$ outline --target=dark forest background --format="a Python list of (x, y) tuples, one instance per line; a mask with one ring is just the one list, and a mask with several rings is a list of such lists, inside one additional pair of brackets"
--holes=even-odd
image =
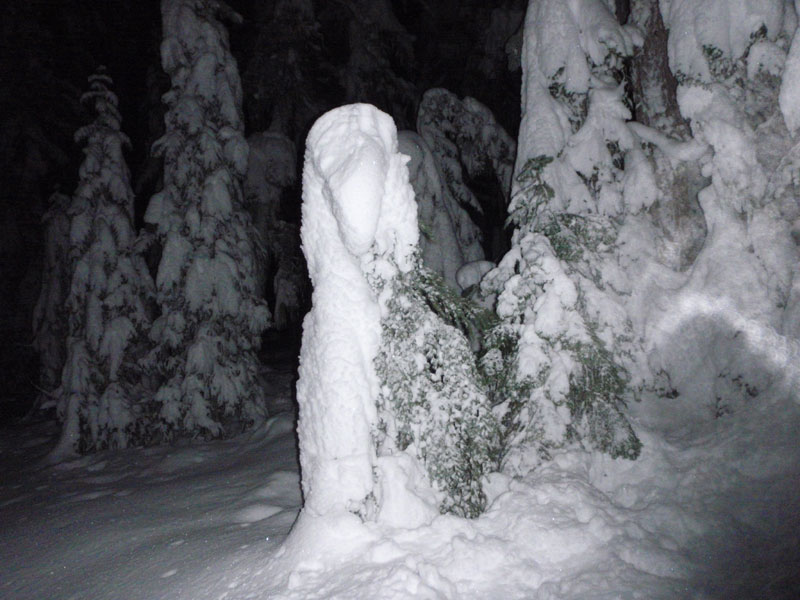
[[(72, 195), (83, 155), (73, 134), (91, 118), (79, 101), (88, 77), (102, 64), (114, 80), (123, 119), (123, 130), (133, 142), (126, 155), (136, 196), (136, 225), (141, 228), (143, 212), (152, 194), (160, 188), (161, 162), (150, 154), (150, 146), (163, 132), (162, 94), (169, 89), (169, 80), (160, 67), (159, 47), (161, 37), (159, 1), (130, 2), (125, 0), (6, 0), (0, 32), (0, 281), (0, 410), (5, 418), (22, 412), (36, 392), (37, 357), (31, 345), (31, 318), (40, 285), (43, 247), (42, 219), (54, 190)], [(232, 0), (228, 3), (243, 19), (228, 24), (231, 43), (243, 83), (246, 135), (270, 129), (290, 137), (297, 147), (298, 173), (301, 166), (305, 134), (318, 116), (333, 107), (350, 102), (368, 102), (393, 115), (399, 129), (414, 129), (417, 106), (425, 90), (441, 86), (460, 96), (472, 96), (488, 106), (511, 137), (516, 137), (520, 115), (519, 29), (524, 16), (525, 0)], [(282, 218), (299, 220), (300, 189), (298, 184), (286, 193)]]

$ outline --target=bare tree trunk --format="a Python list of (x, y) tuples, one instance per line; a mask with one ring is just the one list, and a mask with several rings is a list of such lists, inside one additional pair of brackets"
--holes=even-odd
[[(676, 95), (678, 85), (669, 65), (667, 46), (668, 36), (660, 13), (658, 0), (631, 0), (630, 5), (630, 22), (640, 27), (644, 34), (644, 44), (634, 55), (631, 67), (631, 78), (635, 120), (673, 138), (684, 140), (691, 138), (690, 127), (680, 113)], [(654, 150), (652, 156), (662, 198), (652, 206), (651, 212), (658, 227), (662, 230), (664, 237), (659, 243), (659, 255), (664, 264), (683, 271), (691, 265), (702, 247), (707, 233), (707, 228), (702, 210), (697, 199), (697, 193), (708, 184), (695, 163), (684, 163), (674, 168), (664, 156)], [(626, 0), (617, 0), (617, 16), (620, 16), (619, 6)]]
[[(635, 119), (642, 124), (655, 128), (668, 135), (686, 140), (691, 135), (688, 125), (680, 114), (676, 96), (677, 82), (669, 66), (667, 48), (668, 36), (660, 13), (658, 0), (633, 0), (630, 13), (630, 22), (638, 26), (644, 33), (644, 44), (634, 56), (632, 64), (632, 90), (635, 101)], [(619, 5), (625, 0), (617, 0), (618, 12), (619, 17)]]

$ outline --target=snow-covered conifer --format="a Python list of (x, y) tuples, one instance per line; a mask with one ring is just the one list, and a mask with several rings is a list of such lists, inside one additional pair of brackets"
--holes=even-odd
[[(712, 416), (720, 416), (756, 396), (793, 370), (785, 363), (785, 337), (797, 339), (799, 306), (798, 249), (795, 241), (800, 220), (796, 174), (800, 158), (796, 128), (798, 82), (797, 19), (796, 8), (783, 0), (747, 1), (715, 0), (698, 4), (685, 1), (659, 4), (668, 36), (668, 63), (677, 80), (677, 102), (681, 116), (690, 123), (695, 145), (709, 148), (698, 160), (708, 185), (697, 194), (709, 233), (689, 272), (665, 290), (664, 302), (672, 308), (667, 318), (651, 318), (650, 339), (661, 367), (671, 374), (674, 388)], [(650, 136), (659, 153), (674, 154), (674, 141)]]
[(510, 190), (515, 148), (515, 143), (495, 120), (490, 110), (472, 98), (460, 99), (445, 89), (432, 89), (425, 93), (419, 107), (417, 122), (418, 134), (400, 132), (401, 150), (411, 156), (410, 171), (420, 209), (420, 220), (423, 236), (420, 245), (424, 265), (443, 277), (452, 288), (460, 291), (455, 275), (462, 265), (484, 258), (483, 234), (475, 219), (485, 218), (485, 209), (465, 181), (466, 177), (491, 176), (496, 179), (500, 197), (492, 209), (505, 206)]
[(221, 17), (239, 18), (224, 3), (213, 0), (163, 0), (161, 7), (163, 20), (162, 65), (173, 85), (164, 98), (168, 106), (165, 135), (156, 143), (156, 150), (164, 156), (164, 188), (151, 199), (144, 220), (155, 225), (163, 249), (155, 284), (160, 313), (150, 333), (155, 345), (148, 360), (163, 378), (156, 397), (165, 436), (192, 434), (220, 435), (265, 416), (263, 394), (257, 382), (257, 357), (260, 335), (269, 322), (269, 311), (256, 294), (255, 252), (251, 220), (244, 206), (243, 182), (248, 162), (248, 146), (243, 134), (240, 79)]
[(309, 0), (265, 0), (254, 4), (253, 23), (257, 31), (250, 59), (243, 67), (243, 81), (248, 129), (285, 135), (297, 144), (301, 141), (299, 136), (305, 134), (313, 119), (323, 111), (326, 105), (325, 99), (335, 75), (323, 46), (322, 37), (313, 2)]
[[(64, 194), (56, 192), (50, 198), (50, 205), (43, 217), (44, 231), (44, 251), (41, 284), (39, 297), (33, 313), (33, 343), (39, 355), (39, 385), (44, 392), (54, 392), (59, 386), (66, 353), (67, 323), (66, 318), (67, 314), (65, 305), (68, 294), (70, 281), (69, 257), (70, 235), (70, 220), (67, 212), (71, 199)], [(44, 407), (47, 403), (45, 398), (41, 398), (37, 405)]]
[[(654, 183), (656, 198), (649, 210), (653, 217), (655, 248), (654, 259), (671, 269), (682, 271), (690, 267), (703, 245), (707, 232), (706, 223), (696, 195), (708, 182), (701, 172), (698, 160), (677, 159), (675, 151), (670, 155), (660, 150), (657, 145), (642, 138), (640, 160), (648, 160), (652, 165), (652, 181), (646, 181), (645, 185)], [(630, 22), (639, 28), (643, 34), (643, 44), (635, 50), (631, 60), (630, 94), (635, 111), (634, 131), (644, 132), (643, 126), (651, 129), (661, 139), (669, 139), (673, 148), (690, 148), (693, 144), (689, 125), (680, 113), (677, 100), (677, 81), (670, 69), (667, 47), (667, 34), (657, 0), (634, 0), (631, 4)], [(641, 193), (641, 185), (630, 186), (633, 193)]]
[(441, 276), (453, 289), (457, 289), (456, 274), (459, 268), (466, 262), (456, 229), (456, 221), (450, 210), (456, 210), (456, 217), (469, 218), (462, 210), (448, 202), (450, 196), (442, 181), (441, 171), (428, 144), (418, 133), (411, 131), (401, 131), (398, 135), (399, 150), (411, 159), (408, 164), (410, 180), (414, 188), (418, 209), (418, 219), (421, 235), (419, 244), (422, 261), (427, 268)]
[(80, 169), (80, 181), (69, 209), (70, 223), (69, 227), (71, 280), (66, 304), (68, 328), (67, 353), (59, 390), (58, 413), (65, 427), (57, 451), (88, 451), (111, 447), (123, 447), (143, 440), (151, 423), (146, 403), (135, 393), (141, 376), (136, 364), (135, 348), (145, 340), (149, 320), (146, 308), (147, 296), (152, 293), (152, 284), (143, 261), (135, 250), (135, 236), (132, 225), (133, 197), (123, 151), (129, 140), (121, 131), (116, 95), (110, 91), (111, 79), (101, 69), (89, 78), (90, 88), (81, 100), (93, 107), (96, 117), (93, 122), (76, 133), (76, 139), (85, 143), (85, 158)]
[(403, 155), (399, 153), (395, 127), (389, 116), (368, 105), (352, 105), (333, 110), (319, 119), (309, 134), (305, 163), (302, 239), (313, 287), (312, 308), (305, 321), (298, 386), (300, 455), (306, 511), (315, 516), (344, 510), (399, 525), (421, 524), (439, 509), (474, 517), (485, 502), (480, 486), (481, 477), (492, 469), (496, 428), (485, 396), (477, 383), (475, 363), (464, 336), (431, 311), (430, 303), (437, 301), (436, 294), (447, 289), (440, 280), (438, 286), (422, 268), (418, 253), (417, 210)]
[[(445, 206), (454, 224), (460, 249), (465, 263), (483, 259), (482, 232), (474, 218), (484, 214), (484, 208), (465, 181), (467, 175), (474, 177), (486, 173), (495, 176), (502, 197), (495, 208), (504, 207), (510, 192), (513, 164), (516, 147), (514, 142), (497, 122), (489, 109), (473, 98), (460, 99), (446, 89), (430, 89), (424, 94), (420, 104), (417, 119), (417, 130), (430, 148), (441, 180)], [(453, 285), (455, 272), (444, 274), (446, 280)]]
[(261, 251), (258, 262), (258, 294), (264, 298), (271, 278), (271, 289), (273, 324), (275, 329), (282, 330), (299, 322), (307, 289), (307, 276), (304, 260), (300, 249), (299, 228), (281, 218), (281, 200), (286, 189), (296, 182), (296, 155), (294, 143), (284, 135), (269, 131), (253, 134), (248, 139), (250, 150), (245, 185), (245, 193), (248, 209), (253, 217), (254, 225), (260, 240)]
[(491, 333), (482, 361), (488, 377), (496, 383), (506, 442), (504, 468), (513, 473), (526, 473), (552, 448), (573, 439), (616, 456), (635, 458), (641, 445), (623, 413), (625, 399), (631, 398), (639, 381), (630, 381), (639, 355), (631, 324), (620, 297), (630, 293), (630, 283), (616, 256), (625, 217), (649, 205), (653, 199), (642, 194), (631, 201), (623, 195), (629, 173), (622, 171), (626, 155), (635, 147), (625, 122), (631, 116), (624, 102), (623, 59), (633, 51), (632, 32), (618, 25), (606, 1), (596, 0), (578, 3), (547, 0), (529, 2), (525, 23), (523, 50), (523, 113), (509, 215), (515, 226), (511, 250), (483, 281), (483, 292), (497, 295), (497, 313), (503, 320)]
[(280, 216), (280, 201), (284, 189), (294, 184), (297, 179), (295, 146), (291, 140), (282, 134), (267, 131), (254, 134), (248, 137), (249, 154), (245, 182), (245, 197), (257, 231), (262, 235)]

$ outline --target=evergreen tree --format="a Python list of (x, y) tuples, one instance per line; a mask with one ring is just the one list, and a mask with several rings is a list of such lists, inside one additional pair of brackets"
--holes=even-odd
[(230, 52), (227, 33), (220, 18), (240, 18), (224, 4), (215, 0), (162, 0), (163, 33), (162, 64), (173, 85), (164, 98), (168, 106), (165, 135), (156, 143), (156, 151), (164, 156), (164, 188), (152, 198), (144, 219), (155, 225), (163, 249), (156, 280), (159, 314), (150, 333), (154, 346), (147, 363), (163, 378), (155, 397), (159, 405), (164, 436), (192, 434), (223, 435), (265, 416), (263, 392), (257, 382), (257, 357), (260, 335), (269, 322), (269, 311), (256, 294), (255, 250), (251, 220), (244, 206), (243, 181), (247, 167), (248, 145), (243, 135), (242, 94), (236, 63)]
[(397, 18), (390, 0), (347, 0), (340, 3), (330, 3), (332, 7), (344, 9), (349, 53), (346, 64), (340, 72), (340, 79), (345, 95), (345, 102), (368, 102), (391, 114), (401, 128), (411, 127), (416, 110), (417, 89), (409, 80), (411, 74), (408, 70), (413, 64), (413, 38)]
[[(66, 301), (70, 283), (69, 255), (70, 239), (70, 220), (67, 212), (71, 199), (66, 195), (56, 192), (50, 197), (50, 207), (43, 217), (44, 231), (44, 252), (40, 294), (33, 313), (33, 343), (39, 355), (39, 385), (43, 393), (54, 392), (59, 386), (66, 353), (67, 321)], [(37, 402), (38, 407), (44, 407), (48, 404), (45, 398), (40, 398)]]
[(79, 184), (69, 209), (71, 278), (66, 306), (68, 326), (67, 353), (59, 391), (58, 413), (65, 426), (57, 452), (76, 450), (84, 452), (146, 441), (152, 417), (147, 401), (142, 401), (138, 383), (143, 376), (136, 365), (137, 349), (145, 339), (149, 321), (145, 303), (153, 288), (143, 261), (136, 251), (132, 225), (133, 197), (123, 151), (130, 141), (121, 131), (116, 95), (110, 91), (111, 80), (102, 69), (89, 78), (90, 89), (81, 100), (93, 106), (96, 116), (94, 122), (76, 132), (76, 139), (86, 143)]
[(474, 226), (466, 213), (455, 204), (443, 183), (441, 171), (429, 145), (418, 133), (411, 131), (401, 131), (398, 135), (399, 150), (410, 158), (408, 165), (410, 181), (414, 189), (417, 206), (417, 215), (421, 235), (419, 244), (421, 259), (425, 267), (441, 276), (454, 290), (458, 288), (456, 275), (460, 267), (465, 264), (464, 252), (458, 238), (456, 226), (460, 219), (465, 219), (474, 235)]
[[(697, 196), (707, 232), (701, 248), (690, 255), (692, 268), (671, 283), (663, 296), (673, 308), (670, 323), (660, 322), (651, 341), (660, 367), (670, 374), (675, 390), (706, 408), (708, 416), (721, 417), (777, 382), (787, 383), (789, 367), (776, 359), (772, 346), (785, 344), (785, 339), (797, 338), (800, 321), (796, 225), (800, 212), (796, 201), (798, 190), (796, 174), (800, 158), (797, 143), (798, 114), (796, 92), (800, 76), (796, 12), (789, 2), (770, 0), (746, 5), (734, 0), (720, 0), (702, 5), (686, 4), (682, 10), (659, 3), (667, 36), (666, 51), (677, 88), (675, 96), (681, 119), (689, 123), (694, 145), (704, 150), (694, 156), (705, 178)], [(659, 127), (657, 132), (638, 126), (633, 130), (653, 146), (651, 150), (655, 166), (680, 158), (680, 135)], [(680, 205), (682, 196), (691, 195), (667, 169), (655, 169), (657, 183)], [(657, 106), (657, 96), (647, 95), (649, 106)], [(633, 3), (634, 16), (642, 3)]]
[[(655, 181), (658, 188), (657, 197), (650, 209), (656, 229), (657, 251), (656, 257), (659, 262), (675, 270), (685, 270), (691, 265), (702, 247), (707, 233), (706, 223), (696, 195), (708, 182), (701, 172), (698, 161), (676, 161), (652, 144), (642, 139), (642, 151), (652, 165)], [(677, 100), (677, 82), (669, 67), (667, 35), (657, 0), (634, 0), (631, 4), (630, 21), (644, 33), (643, 43), (631, 57), (631, 76), (630, 89), (636, 122), (650, 128), (678, 143), (688, 142), (692, 138), (689, 126), (681, 114)]]
[(268, 131), (251, 135), (248, 139), (250, 149), (245, 187), (248, 210), (253, 218), (256, 231), (262, 242), (258, 272), (259, 278), (258, 292), (260, 296), (272, 298), (273, 327), (282, 330), (299, 322), (307, 286), (307, 275), (300, 245), (298, 226), (281, 218), (281, 201), (287, 189), (292, 187), (296, 181), (296, 155), (294, 144), (286, 136)]
[(630, 379), (641, 355), (621, 297), (630, 293), (631, 286), (616, 254), (626, 216), (640, 211), (651, 199), (640, 196), (631, 201), (624, 194), (629, 175), (623, 171), (627, 151), (633, 150), (633, 137), (624, 123), (631, 116), (624, 102), (624, 58), (634, 49), (629, 32), (619, 26), (603, 0), (571, 5), (556, 0), (530, 1), (526, 17), (523, 48), (523, 114), (509, 219), (515, 226), (511, 250), (483, 281), (484, 294), (497, 296), (497, 311), (502, 320), (490, 333), (482, 364), (493, 385), (504, 425), (505, 447), (504, 468), (513, 473), (525, 473), (548, 455), (548, 449), (575, 440), (618, 457), (636, 458), (641, 445), (624, 414), (624, 402), (634, 396), (640, 381)]
[[(496, 223), (492, 213), (502, 214), (507, 206), (510, 190), (516, 144), (497, 122), (489, 109), (473, 98), (468, 97), (462, 100), (445, 89), (430, 89), (422, 96), (417, 117), (417, 130), (430, 148), (442, 183), (443, 203), (455, 226), (459, 245), (465, 263), (483, 259), (485, 254), (484, 246), (498, 246), (494, 243), (484, 244), (484, 231), (497, 238), (498, 233), (495, 228), (503, 229), (502, 219)], [(495, 192), (490, 199), (478, 198), (468, 183), (482, 177), (493, 179)], [(456, 290), (455, 273), (446, 273), (445, 278)]]
[(312, 119), (323, 111), (335, 76), (329, 57), (325, 52), (321, 33), (312, 0), (267, 0), (255, 4), (254, 24), (257, 32), (250, 58), (244, 68), (243, 79), (248, 130), (260, 132), (267, 131), (285, 136), (298, 145), (310, 126)]
[[(72, 190), (79, 161), (72, 156), (74, 132), (85, 122), (80, 105), (82, 79), (94, 63), (86, 61), (85, 41), (91, 30), (80, 17), (96, 15), (95, 11), (83, 3), (66, 0), (61, 4), (62, 12), (74, 16), (49, 20), (42, 4), (25, 0), (7, 0), (2, 6), (0, 68), (2, 83), (0, 90), (0, 248), (0, 278), (4, 282), (0, 294), (0, 328), (5, 343), (0, 348), (0, 362), (8, 375), (4, 382), (9, 394), (30, 394), (32, 390), (19, 384), (37, 379), (36, 371), (23, 372), (21, 359), (26, 352), (38, 289), (34, 285), (40, 279), (42, 263), (38, 259), (45, 254), (42, 233), (42, 218), (48, 208), (47, 200), (56, 184), (61, 183)], [(51, 392), (50, 385), (60, 378), (51, 372), (41, 383)], [(65, 180), (65, 172), (74, 175)], [(80, 79), (71, 74), (81, 72)]]

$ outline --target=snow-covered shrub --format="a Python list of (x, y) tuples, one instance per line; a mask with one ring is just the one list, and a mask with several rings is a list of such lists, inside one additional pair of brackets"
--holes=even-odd
[(474, 518), (484, 510), (486, 500), (481, 487), (481, 477), (494, 469), (499, 449), (499, 434), (468, 342), (461, 330), (469, 328), (477, 312), (462, 308), (461, 299), (419, 264), (414, 269), (387, 282), (392, 288), (382, 321), (381, 347), (376, 359), (376, 371), (383, 385), (378, 399), (379, 427), (390, 439), (386, 447), (412, 451), (424, 464), (436, 489), (443, 492), (440, 510)]
[(643, 377), (637, 370), (643, 357), (623, 302), (632, 285), (618, 257), (627, 216), (638, 212), (652, 201), (646, 194), (631, 199), (623, 194), (629, 174), (623, 170), (627, 156), (634, 148), (633, 137), (624, 122), (631, 117), (624, 98), (623, 59), (633, 50), (632, 32), (619, 26), (606, 3), (601, 0), (573, 4), (547, 0), (528, 3), (523, 44), (523, 113), (509, 216), (515, 227), (511, 250), (481, 283), (484, 295), (497, 294), (496, 310), (502, 321), (489, 335), (482, 359), (485, 371), (501, 378), (491, 386), (503, 400), (496, 408), (504, 425), (504, 469), (512, 473), (526, 473), (548, 454), (548, 449), (576, 440), (617, 457), (637, 458), (641, 444), (624, 415), (625, 401), (635, 397)]
[[(298, 432), (306, 512), (317, 515), (344, 510), (406, 526), (430, 518), (425, 506), (471, 516), (483, 509), (484, 499), (479, 480), (492, 468), (496, 430), (486, 397), (477, 383), (474, 360), (464, 335), (432, 311), (431, 304), (442, 306), (446, 285), (422, 269), (418, 253), (417, 211), (403, 155), (399, 153), (395, 127), (390, 117), (368, 105), (351, 105), (331, 111), (319, 119), (309, 134), (305, 162), (302, 239), (313, 287), (312, 308), (305, 321), (297, 392), (300, 409)], [(448, 313), (456, 321), (459, 310)]]
[(133, 194), (122, 149), (130, 142), (121, 131), (116, 97), (109, 89), (112, 80), (102, 70), (89, 78), (90, 89), (81, 100), (94, 108), (96, 119), (76, 133), (76, 140), (86, 143), (79, 184), (69, 208), (69, 229), (71, 282), (66, 302), (68, 329), (65, 364), (58, 393), (57, 413), (65, 425), (58, 451), (89, 451), (112, 447), (121, 447), (146, 441), (152, 421), (149, 403), (137, 387), (142, 375), (136, 362), (150, 323), (145, 303), (152, 292), (152, 284), (143, 260), (136, 250), (133, 226)]
[(144, 219), (155, 226), (162, 250), (156, 281), (160, 313), (151, 330), (153, 348), (147, 362), (162, 378), (155, 398), (159, 406), (164, 437), (185, 434), (223, 435), (265, 416), (263, 393), (257, 382), (257, 353), (261, 333), (269, 322), (269, 311), (256, 293), (255, 245), (251, 219), (245, 208), (243, 186), (248, 160), (248, 146), (243, 134), (240, 80), (221, 17), (239, 18), (225, 4), (212, 0), (164, 0), (161, 5), (163, 22), (162, 65), (171, 79), (172, 89), (163, 97), (168, 106), (165, 135), (156, 143), (155, 150), (164, 156), (164, 189), (152, 197)]
[[(71, 199), (66, 195), (56, 192), (50, 197), (50, 205), (42, 219), (44, 226), (44, 256), (40, 291), (33, 315), (33, 344), (39, 355), (39, 386), (46, 392), (53, 392), (59, 385), (66, 355), (67, 321), (67, 314), (65, 305), (68, 294), (70, 281), (69, 257), (70, 237), (70, 220), (67, 212)], [(47, 405), (46, 398), (40, 398), (37, 404), (43, 407)]]

